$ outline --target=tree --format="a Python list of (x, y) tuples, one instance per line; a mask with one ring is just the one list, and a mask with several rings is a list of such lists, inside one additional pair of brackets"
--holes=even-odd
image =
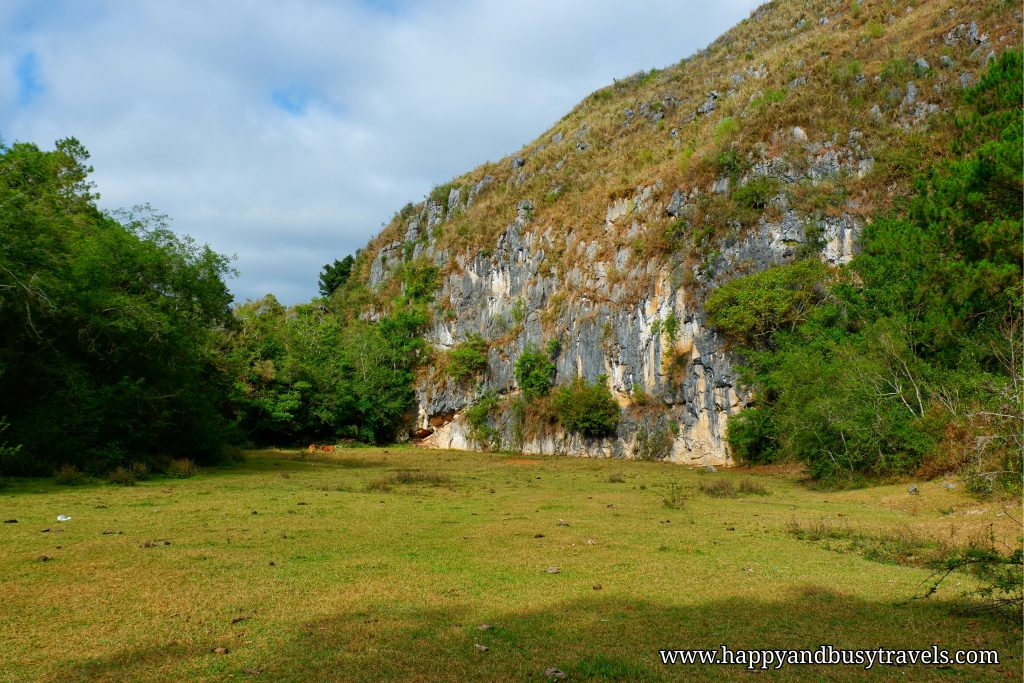
[(319, 278), (319, 291), (322, 296), (328, 297), (347, 282), (351, 274), (354, 263), (354, 259), (351, 255), (347, 255), (340, 261), (336, 259), (331, 263), (324, 266)]
[(21, 450), (6, 457), (3, 466), (8, 473), (46, 473), (64, 462), (95, 471), (114, 467), (133, 459), (156, 463), (179, 455), (201, 460), (215, 458), (231, 431), (223, 413), (228, 382), (215, 351), (219, 331), (230, 324), (230, 295), (223, 279), (232, 273), (226, 258), (169, 230), (166, 219), (146, 207), (108, 215), (96, 208), (86, 149), (74, 138), (58, 142), (54, 151), (46, 152), (26, 142), (0, 148), (0, 217), (0, 323), (0, 413), (11, 422), (7, 435)]

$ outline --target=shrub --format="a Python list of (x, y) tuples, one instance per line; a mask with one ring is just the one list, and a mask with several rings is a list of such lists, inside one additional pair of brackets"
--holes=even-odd
[(686, 499), (679, 484), (675, 482), (671, 482), (668, 486), (667, 490), (663, 498), (663, 503), (666, 508), (675, 510), (683, 507)]
[(108, 474), (108, 479), (111, 483), (128, 486), (132, 486), (139, 481), (148, 479), (150, 475), (150, 471), (149, 467), (142, 463), (132, 462), (128, 467), (118, 466)]
[(646, 406), (652, 403), (652, 399), (645, 391), (641, 384), (636, 383), (632, 385), (631, 396), (631, 403), (635, 406)]
[(752, 211), (763, 211), (779, 190), (780, 183), (777, 179), (765, 176), (760, 176), (739, 187), (732, 194), (732, 198), (740, 207)]
[(190, 459), (181, 458), (172, 460), (167, 469), (167, 474), (172, 477), (179, 478), (189, 478), (195, 475), (199, 472), (199, 467)]
[(736, 496), (736, 491), (731, 481), (724, 479), (716, 479), (708, 481), (701, 481), (698, 486), (699, 491), (708, 496), (722, 498)]
[(770, 494), (767, 488), (758, 481), (750, 479), (743, 479), (738, 486), (738, 493), (745, 495), (751, 495), (766, 496)]
[(548, 356), (552, 359), (557, 358), (561, 351), (562, 345), (560, 339), (557, 338), (551, 339), (546, 343), (546, 349)]
[(367, 486), (367, 491), (379, 491), (386, 492), (390, 490), (392, 486), (401, 485), (422, 485), (438, 487), (448, 487), (452, 486), (452, 480), (447, 474), (436, 472), (424, 472), (413, 470), (399, 470), (389, 475), (371, 481)]
[(430, 300), (434, 292), (439, 286), (440, 270), (425, 258), (421, 257), (403, 265), (400, 275), (404, 290), (404, 294), (407, 301), (417, 303), (422, 303)]
[(670, 340), (674, 340), (678, 330), (679, 322), (673, 310), (666, 318), (662, 326), (662, 329)]
[(729, 148), (719, 153), (714, 159), (714, 163), (721, 173), (728, 176), (734, 181), (748, 169), (751, 165), (735, 149)]
[(765, 464), (773, 462), (777, 459), (779, 452), (777, 425), (770, 410), (748, 407), (730, 417), (727, 426), (727, 440), (734, 457), (740, 462), (754, 464)]
[(54, 477), (57, 484), (69, 486), (79, 485), (87, 479), (86, 475), (73, 465), (65, 464), (59, 468)]
[(527, 345), (523, 352), (517, 360), (514, 369), (516, 379), (525, 396), (529, 398), (534, 398), (547, 395), (551, 389), (555, 367), (553, 363), (533, 345)]
[(709, 322), (730, 341), (751, 348), (762, 348), (770, 345), (773, 332), (786, 327), (794, 327), (805, 319), (807, 312), (823, 298), (818, 289), (828, 274), (826, 267), (816, 260), (807, 260), (788, 265), (774, 267), (756, 274), (738, 278), (727, 282), (708, 297), (706, 308)]
[(670, 454), (674, 437), (668, 428), (661, 428), (653, 430), (642, 429), (637, 432), (636, 443), (634, 451), (636, 458), (644, 460), (662, 460)]
[(491, 413), (497, 405), (498, 401), (493, 392), (488, 392), (466, 411), (466, 419), (469, 426), (469, 438), (485, 448), (493, 447), (499, 435), (498, 431), (489, 424)]
[(572, 432), (576, 432), (588, 437), (602, 437), (614, 435), (621, 416), (620, 410), (605, 383), (606, 378), (602, 376), (593, 384), (578, 378), (571, 384), (560, 387), (554, 398), (554, 405), (564, 428)]
[(512, 320), (516, 325), (520, 325), (525, 318), (526, 311), (525, 310), (525, 303), (522, 297), (517, 297), (513, 303), (512, 312)]
[(625, 479), (624, 475), (620, 473), (613, 473), (609, 475), (608, 480), (609, 483), (624, 483)]
[(456, 382), (463, 383), (483, 372), (487, 366), (487, 356), (488, 342), (478, 335), (470, 335), (467, 341), (452, 348), (448, 353), (448, 373)]

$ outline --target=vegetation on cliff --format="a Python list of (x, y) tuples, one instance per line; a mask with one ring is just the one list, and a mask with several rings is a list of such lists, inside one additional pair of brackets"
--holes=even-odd
[(972, 486), (981, 492), (997, 486), (1019, 492), (1021, 479), (1021, 360), (1022, 164), (1022, 60), (1020, 50), (1007, 51), (965, 95), (966, 110), (957, 118), (952, 158), (925, 169), (917, 183), (918, 192), (905, 212), (888, 214), (868, 227), (861, 237), (862, 253), (844, 270), (826, 278), (817, 262), (800, 262), (731, 281), (708, 298), (709, 320), (739, 345), (748, 361), (747, 378), (756, 388), (757, 403), (730, 421), (730, 442), (739, 458), (759, 463), (789, 457), (806, 461), (816, 476), (827, 479), (907, 472), (926, 466), (931, 472), (966, 468)]

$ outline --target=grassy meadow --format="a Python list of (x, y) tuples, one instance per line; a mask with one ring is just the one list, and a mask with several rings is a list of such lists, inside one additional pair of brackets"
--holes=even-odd
[(0, 492), (0, 526), (0, 681), (340, 680), (411, 681), (548, 680), (545, 670), (557, 669), (571, 680), (744, 680), (753, 675), (740, 667), (662, 666), (658, 648), (814, 648), (819, 647), (997, 649), (1000, 667), (933, 667), (787, 667), (768, 676), (785, 680), (1020, 680), (1021, 627), (999, 615), (958, 612), (953, 601), (971, 580), (955, 575), (934, 598), (899, 604), (921, 593), (929, 573), (918, 561), (937, 546), (988, 535), (1014, 543), (1020, 533), (1000, 503), (973, 499), (936, 481), (921, 484), (918, 496), (901, 484), (841, 492), (813, 490), (787, 470), (702, 472), (668, 464), (388, 448), (311, 455), (297, 451), (256, 451), (235, 467), (205, 470), (189, 479), (157, 478), (129, 487), (98, 483), (62, 487), (45, 480), (10, 480)]

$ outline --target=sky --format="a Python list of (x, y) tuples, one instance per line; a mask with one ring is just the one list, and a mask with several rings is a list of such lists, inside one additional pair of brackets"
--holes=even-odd
[(90, 151), (101, 208), (112, 210), (147, 203), (171, 218), (171, 228), (232, 257), (239, 276), (228, 283), (239, 302), (272, 293), (285, 303), (299, 303), (315, 296), (321, 267), (365, 245), (406, 202), (420, 200), (434, 187), (489, 160), (498, 160), (533, 140), (593, 91), (640, 70), (668, 66), (706, 46), (758, 6), (756, 0), (435, 0), (3, 0), (0, 4), (0, 142), (32, 142), (47, 150), (59, 139), (74, 136)]

